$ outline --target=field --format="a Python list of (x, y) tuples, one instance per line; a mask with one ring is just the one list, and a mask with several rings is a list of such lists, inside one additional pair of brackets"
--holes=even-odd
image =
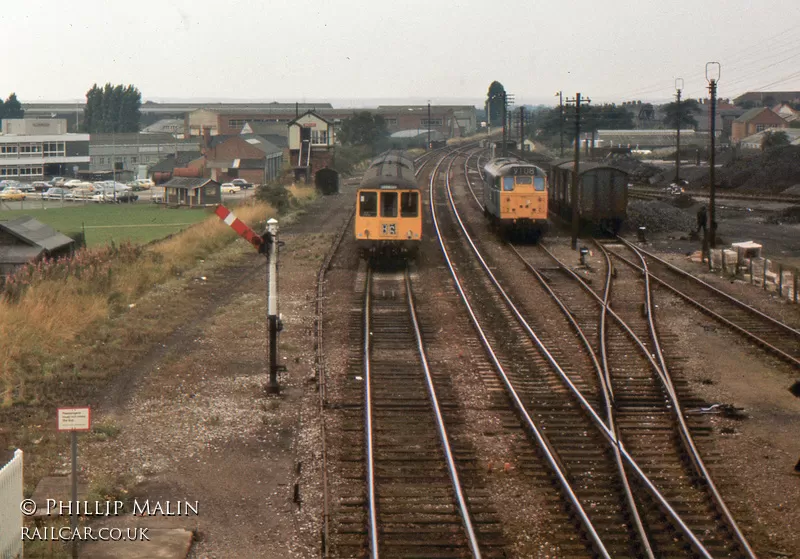
[(85, 230), (87, 246), (103, 245), (113, 240), (117, 243), (124, 240), (139, 244), (162, 238), (183, 229), (208, 217), (210, 211), (201, 209), (170, 209), (149, 204), (129, 204), (123, 205), (103, 204), (101, 205), (86, 205), (60, 208), (15, 210), (0, 212), (0, 220), (9, 220), (25, 215), (31, 216), (61, 232), (68, 235)]

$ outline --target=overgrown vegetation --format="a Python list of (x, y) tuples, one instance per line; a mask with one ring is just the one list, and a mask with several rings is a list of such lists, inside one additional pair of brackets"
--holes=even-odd
[[(39, 398), (38, 384), (53, 380), (66, 372), (60, 357), (74, 346), (80, 334), (91, 329), (104, 320), (120, 314), (151, 288), (189, 270), (236, 238), (235, 233), (214, 215), (162, 242), (146, 246), (124, 243), (79, 250), (73, 258), (43, 261), (23, 267), (8, 278), (0, 291), (0, 386), (3, 406), (19, 403), (36, 404)], [(276, 211), (265, 203), (236, 208), (237, 217), (253, 225)]]

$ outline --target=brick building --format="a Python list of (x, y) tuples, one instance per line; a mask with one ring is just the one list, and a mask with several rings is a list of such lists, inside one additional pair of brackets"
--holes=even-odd
[(731, 141), (737, 143), (743, 139), (756, 133), (772, 128), (788, 128), (788, 123), (779, 115), (767, 107), (762, 107), (749, 110), (734, 120), (732, 124)]
[(333, 123), (312, 111), (308, 112), (292, 120), (288, 125), (288, 141), (290, 164), (295, 171), (295, 176), (307, 180), (311, 178), (315, 171), (332, 165), (334, 154), (335, 131)]
[(203, 141), (202, 153), (204, 158), (205, 175), (221, 183), (228, 182), (236, 178), (241, 178), (253, 184), (262, 184), (274, 179), (280, 174), (283, 163), (284, 150), (261, 137), (254, 134), (222, 135), (212, 136), (207, 128)]

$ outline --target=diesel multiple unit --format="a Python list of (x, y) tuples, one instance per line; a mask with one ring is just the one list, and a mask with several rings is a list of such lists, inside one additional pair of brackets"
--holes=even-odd
[(415, 255), (420, 245), (422, 236), (422, 203), (420, 190), (416, 180), (414, 162), (401, 152), (388, 152), (375, 159), (365, 173), (357, 191), (357, 195), (354, 233), (357, 244), (363, 254), (386, 253)]

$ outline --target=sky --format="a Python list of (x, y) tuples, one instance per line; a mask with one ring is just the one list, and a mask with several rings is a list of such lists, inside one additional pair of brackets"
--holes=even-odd
[(718, 96), (731, 98), (750, 90), (800, 91), (800, 0), (507, 0), (500, 2), (465, 0), (135, 0), (28, 0), (7, 2), (0, 11), (0, 35), (6, 48), (0, 64), (0, 96), (14, 91), (22, 102), (83, 100), (92, 83), (135, 84), (146, 101), (328, 101), (337, 107), (368, 106), (391, 102), (483, 104), (490, 82), (498, 80), (519, 104), (558, 104), (557, 91), (569, 99), (579, 92), (593, 102), (668, 101), (675, 93), (675, 78), (683, 78), (683, 98), (707, 96), (706, 62), (720, 62)]

